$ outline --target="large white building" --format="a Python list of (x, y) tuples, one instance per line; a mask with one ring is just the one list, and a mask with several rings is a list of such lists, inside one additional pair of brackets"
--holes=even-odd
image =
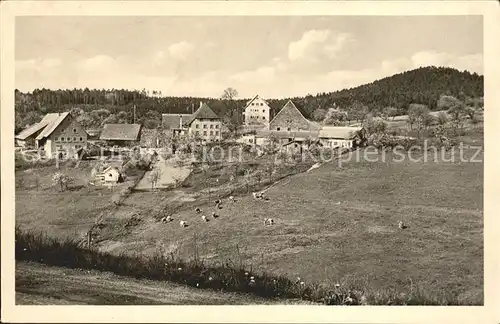
[(267, 102), (258, 95), (257, 94), (254, 98), (247, 102), (244, 111), (244, 121), (245, 125), (264, 125), (269, 128), (270, 116), (270, 111), (271, 109)]

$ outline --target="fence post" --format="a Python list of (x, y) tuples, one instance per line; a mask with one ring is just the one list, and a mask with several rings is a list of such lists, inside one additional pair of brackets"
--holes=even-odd
[(91, 248), (92, 232), (92, 230), (89, 230), (87, 233), (87, 245), (89, 249)]

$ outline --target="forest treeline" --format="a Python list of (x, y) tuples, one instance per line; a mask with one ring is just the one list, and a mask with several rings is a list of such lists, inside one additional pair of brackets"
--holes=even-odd
[[(141, 123), (148, 128), (155, 128), (161, 124), (161, 113), (189, 113), (197, 109), (200, 101), (204, 101), (220, 116), (224, 118), (228, 124), (236, 125), (242, 122), (241, 113), (246, 103), (251, 98), (238, 98), (236, 90), (231, 97), (217, 98), (171, 97), (158, 91), (114, 89), (36, 89), (28, 94), (15, 90), (15, 109), (16, 133), (27, 125), (38, 122), (46, 113), (55, 112), (72, 111), (86, 128), (98, 128), (107, 123), (133, 123), (135, 109), (135, 122)], [(437, 102), (442, 95), (452, 96), (465, 102), (469, 98), (483, 98), (483, 76), (475, 73), (463, 72), (451, 68), (437, 67), (424, 67), (390, 76), (361, 86), (327, 93), (321, 93), (299, 97), (279, 99), (266, 99), (271, 107), (271, 114), (275, 115), (290, 98), (306, 117), (315, 120), (322, 120), (329, 108), (335, 107), (353, 112), (367, 110), (374, 115), (381, 114), (389, 108), (395, 114), (406, 114), (411, 103), (426, 105), (431, 111), (438, 109)]]

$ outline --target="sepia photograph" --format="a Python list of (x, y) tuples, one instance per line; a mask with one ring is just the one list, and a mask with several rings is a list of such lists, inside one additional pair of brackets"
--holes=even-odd
[(2, 165), (2, 174), (12, 173), (12, 234), (13, 304), (18, 305), (187, 305), (390, 306), (485, 306), (485, 162), (485, 17), (481, 14), (404, 15), (315, 13), (311, 14), (170, 14), (166, 11), (153, 14), (20, 15), (13, 18), (13, 88), (1, 88), (13, 98), (8, 108), (2, 104), (2, 128), (6, 109), (11, 114), (8, 140), (2, 132), (2, 154), (12, 155), (11, 170)]

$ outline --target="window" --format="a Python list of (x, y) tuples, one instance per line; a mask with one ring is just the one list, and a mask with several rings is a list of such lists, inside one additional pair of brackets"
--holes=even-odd
[(213, 129), (213, 126), (215, 125), (211, 124), (210, 125), (210, 129)]
[(61, 137), (61, 141), (64, 142), (65, 140), (65, 138), (63, 137)]
[(55, 141), (57, 142), (58, 141), (58, 137), (55, 137)]
[(81, 136), (80, 138), (80, 142), (83, 142), (83, 138)]
[(260, 106), (263, 106), (263, 103), (260, 103)]
[(265, 110), (263, 108), (262, 112), (265, 113)]
[(206, 136), (207, 135), (207, 131), (203, 131), (203, 135)]
[(196, 124), (195, 127), (196, 128), (198, 129), (199, 128), (199, 124)]
[(289, 131), (291, 131), (291, 128), (289, 127), (286, 129)]
[(78, 131), (75, 129), (73, 129), (73, 132), (76, 133)]
[(333, 145), (337, 145), (337, 141), (333, 141)]
[(277, 127), (276, 130), (279, 131), (280, 131), (280, 127)]
[(74, 136), (73, 141), (76, 142), (77, 140), (76, 136), (75, 138)]
[(213, 136), (213, 131), (210, 131), (210, 136)]
[(195, 134), (198, 135), (199, 135), (199, 131), (196, 131)]
[(219, 127), (218, 123), (217, 125), (216, 123), (215, 128), (218, 129)]
[(203, 128), (206, 129), (207, 127), (207, 125), (205, 124), (203, 124)]
[(215, 131), (215, 135), (219, 136), (217, 135), (219, 135), (219, 131)]
[(262, 119), (265, 120), (265, 116), (263, 116)]

